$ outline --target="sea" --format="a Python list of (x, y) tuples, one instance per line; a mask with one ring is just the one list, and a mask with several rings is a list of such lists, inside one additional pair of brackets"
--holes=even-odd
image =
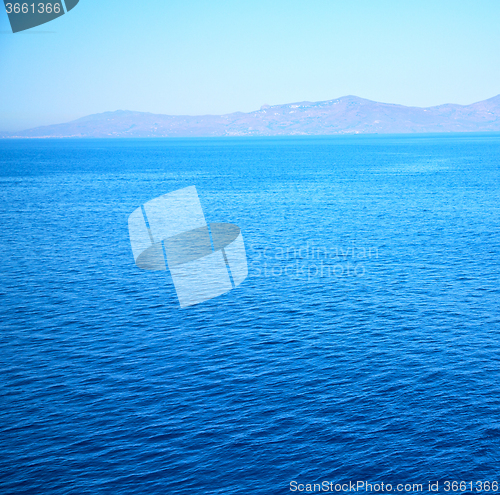
[[(500, 134), (375, 135), (166, 139), (0, 139), (0, 493), (5, 494), (182, 494), (265, 495), (320, 492), (471, 493), (499, 491), (500, 474)], [(145, 271), (135, 265), (128, 233), (128, 215), (149, 200), (188, 186), (195, 186), (207, 221), (238, 224), (245, 244), (249, 275), (240, 285), (224, 295), (181, 309), (169, 271)]]

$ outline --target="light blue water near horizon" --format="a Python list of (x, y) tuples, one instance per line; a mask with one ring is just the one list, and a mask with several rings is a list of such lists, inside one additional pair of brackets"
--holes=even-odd
[[(351, 482), (420, 483), (452, 481), (498, 481), (500, 434), (500, 135), (451, 134), (439, 135), (146, 140), (0, 140), (1, 231), (0, 300), (0, 492), (5, 493), (162, 493), (251, 494), (289, 493), (289, 483)], [(181, 311), (168, 272), (142, 272), (134, 264), (128, 238), (127, 217), (138, 206), (159, 195), (195, 184), (208, 222), (233, 222), (241, 228), (247, 250), (250, 275), (241, 286), (220, 297)]]

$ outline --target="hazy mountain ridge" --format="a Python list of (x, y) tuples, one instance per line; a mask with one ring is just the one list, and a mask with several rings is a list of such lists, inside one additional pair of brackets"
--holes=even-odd
[(500, 94), (492, 98), (469, 105), (446, 104), (427, 108), (414, 107), (376, 102), (354, 96), (346, 96), (333, 100), (318, 102), (303, 102), (263, 107), (259, 110), (248, 113), (239, 112), (217, 116), (175, 116), (129, 111), (119, 111), (90, 115), (68, 123), (39, 127), (19, 132), (0, 134), (3, 138), (63, 138), (67, 137), (98, 138), (121, 137), (190, 137), (235, 136), (320, 135), (367, 133), (475, 132), (500, 131)]

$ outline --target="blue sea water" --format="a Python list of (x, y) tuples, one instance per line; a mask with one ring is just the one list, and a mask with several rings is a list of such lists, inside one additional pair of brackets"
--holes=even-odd
[[(449, 135), (139, 140), (0, 140), (0, 370), (0, 492), (8, 494), (290, 494), (290, 484), (331, 482), (418, 483), (438, 482), (442, 494), (445, 481), (500, 481), (500, 135), (453, 134)], [(208, 222), (232, 222), (242, 228), (250, 272), (243, 285), (220, 297), (180, 310), (169, 272), (146, 272), (135, 267), (128, 237), (127, 215), (151, 198), (195, 184)]]

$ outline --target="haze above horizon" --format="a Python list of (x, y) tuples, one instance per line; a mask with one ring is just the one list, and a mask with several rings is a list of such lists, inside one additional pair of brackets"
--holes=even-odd
[(82, 0), (72, 13), (29, 31), (11, 34), (5, 10), (0, 17), (0, 131), (16, 131), (32, 127), (70, 121), (87, 115), (122, 109), (170, 115), (222, 115), (238, 111), (251, 112), (264, 104), (277, 105), (288, 102), (323, 101), (342, 95), (359, 95), (370, 100), (421, 107), (450, 103), (468, 105), (500, 94), (500, 32), (498, 28), (500, 2), (488, 0), (479, 3), (467, 0), (434, 2), (424, 1), (412, 5), (394, 1), (355, 0), (351, 2), (316, 0), (307, 3), (279, 0), (270, 5), (260, 0), (250, 3), (237, 0), (230, 3), (218, 0), (209, 4), (193, 0), (164, 2), (153, 0), (140, 4), (110, 0), (98, 3)]

